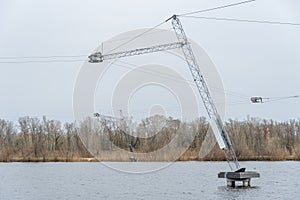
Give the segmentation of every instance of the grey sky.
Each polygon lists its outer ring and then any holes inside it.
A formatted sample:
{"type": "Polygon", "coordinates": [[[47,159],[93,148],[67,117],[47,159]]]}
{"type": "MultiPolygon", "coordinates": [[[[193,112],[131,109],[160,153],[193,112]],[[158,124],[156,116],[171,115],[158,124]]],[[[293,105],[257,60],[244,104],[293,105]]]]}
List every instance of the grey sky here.
{"type": "MultiPolygon", "coordinates": [[[[30,0],[0,0],[0,57],[11,56],[80,55],[88,55],[103,41],[123,32],[141,28],[151,27],[166,19],[174,13],[181,13],[213,7],[238,1],[195,0],[191,1],[168,0],[164,1],[156,0],[149,1],[129,0],[118,1],[114,0],[107,1],[91,0],[80,1],[70,0],[61,1],[57,0],[46,0],[42,1],[30,0]]],[[[249,97],[257,95],[268,97],[286,96],[300,94],[300,71],[299,67],[300,59],[300,26],[272,25],[193,19],[182,18],[182,22],[187,35],[204,48],[219,70],[226,91],[235,92],[249,97]]],[[[8,64],[0,63],[0,92],[1,96],[0,107],[0,118],[14,120],[22,116],[39,116],[46,115],[52,118],[63,120],[72,120],[72,94],[77,75],[82,64],[80,61],[70,63],[46,63],[8,64]]],[[[296,0],[259,0],[253,3],[198,15],[206,16],[289,22],[300,23],[300,2],[296,0]]],[[[300,117],[300,99],[290,99],[257,105],[250,104],[228,105],[226,109],[226,118],[245,119],[248,114],[253,117],[270,118],[277,120],[286,120],[300,117]]],[[[227,95],[229,104],[243,100],[227,95]]],[[[170,24],[166,24],[161,28],[170,28],[170,24]]]]}

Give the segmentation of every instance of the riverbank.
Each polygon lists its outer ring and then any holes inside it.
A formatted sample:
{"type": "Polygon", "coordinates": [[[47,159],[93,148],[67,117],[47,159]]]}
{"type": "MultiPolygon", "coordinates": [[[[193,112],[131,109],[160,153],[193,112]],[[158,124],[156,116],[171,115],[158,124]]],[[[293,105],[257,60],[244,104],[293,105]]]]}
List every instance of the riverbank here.
{"type": "MultiPolygon", "coordinates": [[[[71,158],[67,159],[63,157],[58,157],[44,158],[40,157],[26,158],[26,159],[18,157],[13,157],[6,160],[0,160],[0,162],[4,163],[7,162],[129,162],[130,160],[129,158],[125,160],[123,159],[118,160],[114,159],[113,160],[105,159],[97,159],[93,157],[91,157],[71,158]]],[[[300,161],[299,157],[294,157],[292,156],[284,158],[280,158],[267,156],[258,156],[260,157],[242,158],[238,158],[239,161],[300,161]]],[[[221,159],[195,158],[191,157],[191,158],[184,157],[181,157],[175,161],[178,162],[195,161],[204,162],[215,161],[217,162],[226,161],[225,159],[221,159]]],[[[170,160],[166,161],[158,159],[156,160],[148,160],[150,161],[144,160],[139,160],[139,162],[170,162],[170,160]]]]}
{"type": "MultiPolygon", "coordinates": [[[[140,161],[163,161],[167,162],[176,160],[179,161],[224,161],[225,157],[223,152],[219,147],[206,119],[202,117],[190,122],[183,122],[179,120],[160,116],[152,116],[139,123],[123,121],[114,123],[103,119],[88,118],[79,124],[71,123],[62,124],[60,121],[50,120],[45,117],[41,119],[28,117],[23,117],[19,119],[18,124],[0,119],[0,162],[80,162],[107,161],[128,161],[132,155],[138,157],[140,161]],[[129,144],[131,144],[134,152],[133,154],[130,151],[129,144]]],[[[239,160],[244,161],[248,160],[253,161],[269,161],[300,160],[300,120],[293,120],[282,122],[254,118],[250,118],[244,121],[229,120],[225,125],[231,140],[232,145],[239,160]]]]}

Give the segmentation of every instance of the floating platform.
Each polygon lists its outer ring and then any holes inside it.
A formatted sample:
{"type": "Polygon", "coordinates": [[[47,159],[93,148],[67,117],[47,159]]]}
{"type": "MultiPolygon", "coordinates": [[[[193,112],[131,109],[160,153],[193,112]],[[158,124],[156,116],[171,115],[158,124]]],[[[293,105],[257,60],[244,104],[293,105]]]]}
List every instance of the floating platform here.
{"type": "Polygon", "coordinates": [[[234,172],[221,172],[218,174],[218,178],[226,178],[227,180],[227,186],[230,187],[234,187],[236,186],[235,183],[237,181],[243,182],[243,187],[250,187],[250,182],[251,178],[259,178],[260,176],[260,174],[256,172],[252,171],[245,171],[243,172],[238,171],[234,172]]]}

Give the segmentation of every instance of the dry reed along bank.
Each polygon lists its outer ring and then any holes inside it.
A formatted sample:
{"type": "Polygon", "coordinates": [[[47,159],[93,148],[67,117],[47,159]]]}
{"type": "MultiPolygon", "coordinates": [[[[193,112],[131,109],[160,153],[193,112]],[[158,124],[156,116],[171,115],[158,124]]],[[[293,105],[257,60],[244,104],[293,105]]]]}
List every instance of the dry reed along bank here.
{"type": "MultiPolygon", "coordinates": [[[[188,144],[188,150],[183,153],[177,160],[182,161],[194,160],[217,161],[225,160],[223,153],[215,142],[213,137],[210,142],[213,148],[206,156],[199,158],[199,151],[207,135],[209,127],[207,120],[203,117],[197,119],[191,122],[183,122],[179,120],[171,118],[166,118],[162,116],[153,116],[138,122],[133,122],[131,118],[120,120],[110,120],[102,117],[94,118],[87,118],[79,124],[71,123],[62,123],[56,120],[50,120],[44,117],[42,119],[30,117],[22,117],[15,123],[5,120],[0,119],[0,161],[5,162],[13,162],[17,161],[30,162],[67,161],[65,162],[86,161],[128,161],[129,143],[132,143],[135,153],[145,153],[154,152],[169,144],[176,136],[184,134],[185,136],[175,142],[173,148],[178,149],[185,149],[188,144]],[[115,153],[116,147],[126,150],[124,154],[115,153]],[[88,140],[88,145],[93,145],[91,154],[85,147],[88,140]],[[97,154],[97,159],[93,158],[92,154],[97,154]]],[[[239,160],[300,160],[300,120],[291,120],[283,122],[253,118],[249,118],[243,121],[229,120],[226,123],[226,127],[239,160]]],[[[143,161],[171,161],[170,152],[166,152],[158,157],[145,157],[143,161]]]]}

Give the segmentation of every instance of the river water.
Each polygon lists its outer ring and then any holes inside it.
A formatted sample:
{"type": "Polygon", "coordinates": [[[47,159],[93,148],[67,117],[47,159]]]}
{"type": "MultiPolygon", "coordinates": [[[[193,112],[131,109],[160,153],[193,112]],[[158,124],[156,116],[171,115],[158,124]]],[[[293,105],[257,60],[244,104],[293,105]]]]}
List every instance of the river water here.
{"type": "MultiPolygon", "coordinates": [[[[220,171],[228,170],[227,162],[176,162],[163,169],[148,173],[143,173],[133,174],[121,172],[110,168],[102,163],[0,163],[0,200],[13,200],[17,199],[28,200],[61,199],[79,200],[84,199],[149,199],[153,200],[178,199],[264,199],[300,199],[300,162],[285,161],[287,162],[241,162],[241,166],[246,166],[249,171],[253,170],[257,171],[261,174],[261,178],[257,179],[253,179],[251,183],[252,187],[247,189],[233,189],[227,188],[225,179],[218,179],[216,174],[220,171]]],[[[157,163],[146,163],[139,162],[135,163],[116,163],[118,166],[135,165],[135,167],[157,165],[157,163]]]]}

